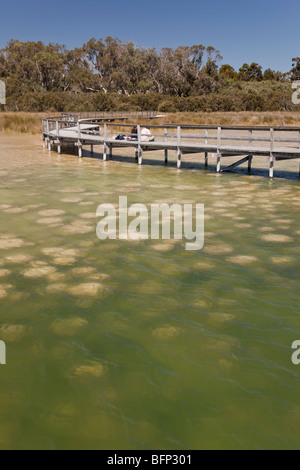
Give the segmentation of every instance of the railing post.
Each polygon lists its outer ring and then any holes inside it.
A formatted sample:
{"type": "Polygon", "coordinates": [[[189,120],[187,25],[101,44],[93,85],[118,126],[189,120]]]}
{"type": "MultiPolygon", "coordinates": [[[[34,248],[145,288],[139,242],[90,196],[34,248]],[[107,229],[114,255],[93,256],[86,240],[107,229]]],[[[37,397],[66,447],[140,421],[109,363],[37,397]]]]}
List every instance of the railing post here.
{"type": "Polygon", "coordinates": [[[218,127],[218,131],[217,142],[218,152],[220,148],[222,143],[222,128],[220,127],[218,127]]]}
{"type": "Polygon", "coordinates": [[[208,129],[205,129],[205,139],[204,144],[207,145],[208,145],[208,129]]]}
{"type": "Polygon", "coordinates": [[[274,150],[274,128],[271,128],[270,131],[270,152],[273,152],[274,150]]]}
{"type": "Polygon", "coordinates": [[[250,130],[248,132],[248,142],[250,148],[252,144],[252,138],[253,132],[254,131],[250,130]]]}
{"type": "Polygon", "coordinates": [[[77,125],[77,131],[78,141],[80,141],[80,123],[78,120],[77,125]]]}

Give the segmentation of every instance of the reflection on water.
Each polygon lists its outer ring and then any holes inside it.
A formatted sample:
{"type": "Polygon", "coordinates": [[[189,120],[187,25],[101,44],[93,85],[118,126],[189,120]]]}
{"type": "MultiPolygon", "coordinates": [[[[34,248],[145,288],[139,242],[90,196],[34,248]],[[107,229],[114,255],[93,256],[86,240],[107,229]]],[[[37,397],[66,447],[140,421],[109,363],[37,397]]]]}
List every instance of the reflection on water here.
{"type": "MultiPolygon", "coordinates": [[[[1,135],[0,148],[0,291],[1,311],[0,338],[7,344],[7,366],[0,366],[0,449],[51,449],[76,448],[120,449],[299,448],[300,401],[299,397],[300,371],[291,361],[291,344],[299,335],[299,276],[300,260],[298,211],[300,203],[299,183],[294,173],[289,179],[283,171],[297,168],[281,163],[282,177],[271,182],[261,175],[262,169],[252,176],[232,174],[217,175],[211,172],[147,165],[141,167],[115,159],[111,162],[88,158],[80,162],[72,155],[60,156],[42,150],[37,139],[1,135]],[[99,204],[106,203],[118,204],[118,196],[128,194],[128,204],[137,203],[192,201],[206,204],[206,240],[204,250],[186,253],[183,242],[157,241],[130,242],[98,240],[95,233],[97,220],[94,215],[99,204]]],[[[155,160],[157,156],[147,154],[146,159],[155,160]]],[[[193,156],[191,166],[195,166],[198,157],[193,156]]]]}

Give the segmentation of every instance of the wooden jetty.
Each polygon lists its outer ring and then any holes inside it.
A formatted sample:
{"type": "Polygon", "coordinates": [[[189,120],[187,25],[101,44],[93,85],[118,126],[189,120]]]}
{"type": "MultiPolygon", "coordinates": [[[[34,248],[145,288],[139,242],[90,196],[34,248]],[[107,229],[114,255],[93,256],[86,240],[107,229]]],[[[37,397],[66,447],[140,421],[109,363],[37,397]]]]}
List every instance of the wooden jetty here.
{"type": "Polygon", "coordinates": [[[78,148],[78,157],[82,157],[83,147],[89,147],[92,153],[95,146],[101,146],[104,161],[113,154],[113,148],[130,147],[134,149],[137,162],[141,165],[143,161],[143,152],[163,150],[165,163],[168,164],[168,152],[174,150],[177,156],[177,168],[181,167],[183,154],[204,154],[205,162],[207,168],[209,155],[216,160],[216,172],[230,171],[248,161],[248,169],[250,173],[254,157],[267,158],[269,162],[269,177],[274,178],[274,165],[276,161],[296,159],[300,159],[300,128],[294,127],[235,126],[193,125],[166,125],[162,126],[152,125],[148,127],[154,140],[150,141],[143,135],[142,126],[137,124],[137,133],[136,138],[132,138],[131,129],[134,124],[124,124],[124,121],[129,119],[133,122],[160,117],[156,112],[131,112],[116,113],[86,113],[64,114],[58,117],[43,119],[43,138],[49,151],[55,147],[60,154],[63,146],[70,144],[78,148]],[[227,157],[240,157],[236,162],[226,167],[220,166],[227,157]],[[116,140],[116,134],[122,135],[125,140],[116,140]],[[116,123],[112,121],[121,121],[116,123]]]}

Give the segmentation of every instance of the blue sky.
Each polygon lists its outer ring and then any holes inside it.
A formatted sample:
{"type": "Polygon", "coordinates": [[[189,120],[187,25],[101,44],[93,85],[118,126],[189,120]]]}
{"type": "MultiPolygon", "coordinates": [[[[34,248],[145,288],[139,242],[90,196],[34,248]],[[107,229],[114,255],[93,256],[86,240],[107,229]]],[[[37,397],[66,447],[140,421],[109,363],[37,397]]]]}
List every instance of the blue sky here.
{"type": "Polygon", "coordinates": [[[173,47],[197,44],[211,45],[220,50],[224,58],[222,63],[229,63],[237,69],[245,62],[257,62],[265,68],[286,71],[291,68],[291,57],[300,56],[299,26],[300,12],[300,0],[253,0],[248,2],[241,0],[214,1],[174,0],[127,1],[113,0],[52,0],[47,3],[39,0],[2,0],[0,7],[0,49],[12,38],[24,41],[36,41],[65,43],[68,48],[80,46],[93,37],[105,39],[108,35],[123,40],[132,41],[141,47],[173,47]]]}

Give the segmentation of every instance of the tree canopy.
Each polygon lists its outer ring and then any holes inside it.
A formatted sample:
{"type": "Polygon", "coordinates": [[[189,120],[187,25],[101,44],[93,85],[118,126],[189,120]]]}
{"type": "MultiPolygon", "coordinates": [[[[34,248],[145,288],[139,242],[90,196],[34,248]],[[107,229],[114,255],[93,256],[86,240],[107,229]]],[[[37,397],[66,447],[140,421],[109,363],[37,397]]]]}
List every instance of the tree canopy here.
{"type": "Polygon", "coordinates": [[[264,71],[258,63],[244,63],[238,72],[229,64],[220,65],[222,58],[220,52],[211,46],[197,45],[174,48],[164,48],[159,51],[153,48],[141,48],[130,42],[122,41],[108,36],[105,40],[93,38],[81,47],[71,50],[60,44],[50,44],[46,45],[41,42],[21,42],[17,40],[10,40],[5,48],[0,51],[0,79],[6,81],[7,93],[7,102],[6,109],[32,111],[81,109],[120,108],[146,108],[159,106],[166,110],[181,107],[191,110],[195,108],[213,110],[215,105],[221,110],[242,110],[246,105],[267,109],[274,107],[274,103],[269,102],[265,92],[261,97],[262,89],[271,91],[270,83],[276,84],[276,90],[281,90],[283,100],[275,99],[275,109],[287,109],[287,92],[289,80],[300,80],[300,58],[294,58],[292,69],[288,75],[268,69],[264,71]]]}

